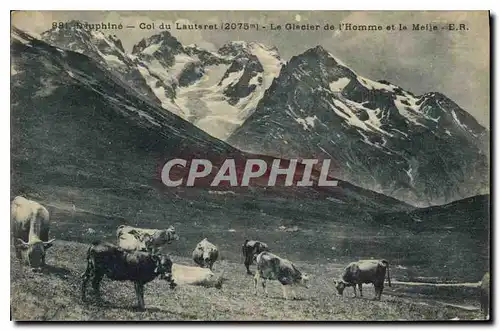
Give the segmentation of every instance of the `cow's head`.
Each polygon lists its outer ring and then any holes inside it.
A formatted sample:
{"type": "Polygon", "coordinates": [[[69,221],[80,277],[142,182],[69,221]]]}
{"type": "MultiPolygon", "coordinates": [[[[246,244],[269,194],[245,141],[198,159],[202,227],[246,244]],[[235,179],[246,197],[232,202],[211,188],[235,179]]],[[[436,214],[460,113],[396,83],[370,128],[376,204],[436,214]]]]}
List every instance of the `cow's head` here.
{"type": "Polygon", "coordinates": [[[21,238],[17,238],[16,246],[20,249],[23,259],[32,267],[33,271],[41,271],[41,269],[44,265],[46,251],[52,246],[55,239],[52,239],[46,242],[39,240],[35,240],[28,243],[24,242],[21,238]]]}
{"type": "Polygon", "coordinates": [[[305,288],[309,288],[309,277],[306,273],[302,273],[299,280],[299,285],[305,287],[305,288]]]}
{"type": "Polygon", "coordinates": [[[309,277],[307,273],[304,273],[298,270],[294,264],[292,264],[291,267],[293,271],[293,283],[297,285],[302,286],[306,288],[309,288],[309,277]]]}
{"type": "Polygon", "coordinates": [[[179,240],[179,236],[176,233],[175,227],[171,226],[169,226],[169,227],[166,231],[168,237],[167,238],[169,242],[172,241],[176,240],[175,241],[179,240]]]}
{"type": "Polygon", "coordinates": [[[175,229],[172,225],[168,228],[169,229],[156,231],[153,236],[154,241],[159,244],[162,245],[165,243],[169,243],[175,240],[179,240],[179,236],[176,234],[175,229]]]}
{"type": "Polygon", "coordinates": [[[154,241],[155,243],[154,239],[151,235],[147,234],[143,234],[139,237],[136,236],[140,244],[139,249],[139,250],[146,251],[154,253],[154,247],[155,249],[154,241]]]}
{"type": "Polygon", "coordinates": [[[154,254],[152,256],[156,264],[155,273],[162,279],[172,282],[172,262],[170,258],[164,255],[160,255],[154,254]]]}
{"type": "Polygon", "coordinates": [[[335,288],[337,289],[339,295],[343,295],[343,292],[344,290],[348,285],[345,281],[341,280],[337,280],[339,281],[334,281],[335,288]]]}
{"type": "Polygon", "coordinates": [[[258,254],[265,251],[270,251],[267,244],[261,242],[257,242],[255,248],[255,253],[258,254]]]}
{"type": "Polygon", "coordinates": [[[212,253],[214,251],[213,247],[206,247],[203,249],[203,253],[202,257],[204,262],[208,264],[209,263],[211,259],[212,253]]]}

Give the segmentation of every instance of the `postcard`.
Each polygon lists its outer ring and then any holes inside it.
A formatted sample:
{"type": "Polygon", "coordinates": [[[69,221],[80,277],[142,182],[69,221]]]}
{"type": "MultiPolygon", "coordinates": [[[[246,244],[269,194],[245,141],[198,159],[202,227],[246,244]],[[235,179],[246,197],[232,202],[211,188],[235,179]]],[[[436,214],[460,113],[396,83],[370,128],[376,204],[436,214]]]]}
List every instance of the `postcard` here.
{"type": "Polygon", "coordinates": [[[490,163],[490,12],[483,11],[11,11],[11,111],[11,312],[13,321],[366,321],[490,321],[490,163]]]}

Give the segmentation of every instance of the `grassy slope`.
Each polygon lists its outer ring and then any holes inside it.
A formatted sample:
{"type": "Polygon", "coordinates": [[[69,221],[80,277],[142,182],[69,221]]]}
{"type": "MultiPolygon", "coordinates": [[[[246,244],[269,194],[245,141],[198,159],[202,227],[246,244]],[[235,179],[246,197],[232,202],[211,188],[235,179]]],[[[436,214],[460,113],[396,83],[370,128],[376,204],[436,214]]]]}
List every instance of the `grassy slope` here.
{"type": "MultiPolygon", "coordinates": [[[[332,283],[346,263],[359,258],[384,257],[391,260],[391,276],[392,280],[407,281],[416,276],[435,276],[437,281],[450,280],[457,282],[469,281],[470,273],[451,263],[452,268],[444,268],[441,259],[432,259],[430,264],[404,264],[404,261],[436,249],[425,233],[422,237],[386,229],[359,228],[363,221],[352,217],[353,226],[344,220],[350,215],[339,208],[327,218],[322,217],[328,210],[315,210],[319,215],[308,217],[300,203],[307,205],[307,201],[296,201],[296,209],[289,210],[288,217],[283,217],[281,209],[271,212],[284,202],[254,201],[256,208],[244,210],[241,205],[249,200],[230,196],[199,196],[196,200],[165,196],[163,200],[138,200],[96,191],[92,193],[52,187],[47,190],[39,188],[39,196],[33,196],[49,207],[52,215],[52,235],[58,239],[48,255],[49,271],[45,274],[32,274],[12,257],[11,303],[13,318],[17,320],[270,320],[411,320],[475,319],[479,317],[476,289],[419,287],[399,284],[387,289],[382,302],[372,302],[373,286],[365,286],[365,299],[353,299],[349,289],[346,297],[337,296],[332,283]],[[166,248],[176,263],[192,264],[190,256],[195,244],[205,236],[220,247],[222,260],[216,264],[216,272],[225,271],[224,275],[228,278],[222,290],[189,286],[179,287],[172,294],[165,283],[157,280],[147,286],[146,300],[147,312],[136,312],[131,308],[136,303],[132,284],[104,282],[103,295],[108,302],[104,309],[94,304],[83,304],[79,298],[80,275],[85,270],[85,253],[89,243],[96,239],[113,240],[116,226],[123,223],[159,227],[174,223],[182,239],[166,248]],[[261,295],[255,296],[252,291],[252,278],[245,275],[240,253],[240,245],[246,237],[267,241],[275,253],[292,260],[303,270],[312,276],[311,288],[297,290],[300,300],[284,302],[279,284],[270,283],[270,298],[266,299],[261,295]],[[439,304],[439,300],[473,307],[471,311],[439,304]],[[299,225],[299,232],[278,231],[277,227],[282,224],[288,226],[299,225]],[[77,210],[73,215],[69,199],[75,203],[77,210]],[[69,198],[62,193],[72,192],[69,198]],[[427,246],[421,244],[428,239],[427,246]]],[[[440,257],[447,254],[450,261],[458,261],[468,256],[463,251],[447,252],[432,253],[440,257]]],[[[467,249],[471,243],[465,242],[461,250],[467,249]]]]}
{"type": "MultiPolygon", "coordinates": [[[[269,284],[269,297],[265,299],[260,287],[258,296],[253,294],[252,277],[245,274],[243,265],[234,261],[222,261],[216,264],[216,272],[224,271],[227,278],[222,290],[192,286],[180,286],[173,291],[169,290],[166,282],[156,280],[146,286],[146,311],[142,312],[135,311],[132,307],[136,304],[133,286],[130,282],[123,283],[104,281],[102,286],[104,302],[102,307],[93,302],[83,303],[79,297],[80,277],[85,268],[84,263],[87,245],[73,242],[59,241],[48,256],[49,270],[43,274],[33,274],[19,264],[12,253],[12,268],[11,303],[12,315],[15,320],[213,320],[426,320],[439,320],[455,318],[466,319],[480,318],[478,312],[440,305],[431,301],[402,296],[397,286],[388,289],[380,302],[370,300],[373,296],[373,286],[365,286],[365,298],[352,298],[349,290],[344,297],[336,296],[330,278],[339,272],[340,265],[324,264],[298,263],[303,270],[313,275],[310,289],[297,289],[298,300],[283,301],[281,287],[276,281],[269,284]]],[[[175,262],[190,263],[189,259],[173,256],[175,262]]]]}
{"type": "Polygon", "coordinates": [[[477,236],[460,229],[450,230],[414,231],[390,225],[373,224],[373,219],[363,210],[357,210],[348,205],[317,199],[287,199],[256,196],[228,195],[224,196],[212,195],[202,192],[190,197],[172,192],[160,195],[149,188],[140,193],[126,190],[118,192],[106,189],[83,189],[49,186],[40,186],[31,190],[39,193],[31,197],[49,207],[53,219],[52,230],[56,238],[73,241],[89,242],[93,239],[113,240],[116,227],[121,224],[126,224],[159,228],[174,224],[181,235],[181,241],[172,249],[172,253],[181,256],[188,256],[197,242],[205,236],[219,246],[229,260],[240,260],[240,250],[233,247],[247,239],[259,239],[269,243],[273,249],[291,259],[318,263],[329,262],[346,263],[356,259],[376,257],[386,258],[395,266],[401,265],[404,272],[401,280],[413,280],[417,277],[437,277],[441,280],[461,282],[475,282],[481,279],[488,266],[488,235],[477,236]],[[288,227],[298,226],[298,232],[286,232],[277,230],[282,225],[288,227]],[[72,202],[77,209],[76,215],[70,212],[72,202]],[[95,234],[87,234],[89,228],[96,230],[95,234]]]}

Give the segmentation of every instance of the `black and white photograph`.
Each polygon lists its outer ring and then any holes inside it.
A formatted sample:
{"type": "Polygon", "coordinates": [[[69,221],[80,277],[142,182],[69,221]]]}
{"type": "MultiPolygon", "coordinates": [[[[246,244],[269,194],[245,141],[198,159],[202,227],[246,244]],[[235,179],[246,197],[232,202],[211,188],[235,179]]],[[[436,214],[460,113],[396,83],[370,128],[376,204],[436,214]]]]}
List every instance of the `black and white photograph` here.
{"type": "Polygon", "coordinates": [[[12,321],[98,321],[339,322],[491,321],[490,273],[492,264],[491,201],[491,104],[490,11],[219,11],[20,11],[10,11],[10,305],[12,321]]]}

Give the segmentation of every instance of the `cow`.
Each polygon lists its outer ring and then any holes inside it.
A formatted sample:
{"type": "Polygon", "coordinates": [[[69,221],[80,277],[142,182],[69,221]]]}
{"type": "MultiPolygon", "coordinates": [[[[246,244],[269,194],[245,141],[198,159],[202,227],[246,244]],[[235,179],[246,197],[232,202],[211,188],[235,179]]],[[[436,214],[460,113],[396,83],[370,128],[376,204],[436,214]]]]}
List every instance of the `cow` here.
{"type": "Polygon", "coordinates": [[[357,284],[362,298],[362,283],[372,283],[375,288],[375,300],[380,300],[383,291],[385,278],[387,269],[387,275],[388,285],[391,286],[389,271],[389,263],[385,260],[361,260],[357,262],[352,262],[345,268],[341,279],[337,281],[334,281],[335,286],[339,294],[342,295],[345,288],[351,286],[354,288],[354,295],[356,298],[356,286],[357,284]]]}
{"type": "Polygon", "coordinates": [[[480,288],[480,305],[482,313],[483,313],[484,319],[489,319],[490,307],[490,273],[486,272],[481,281],[480,288]]]}
{"type": "Polygon", "coordinates": [[[173,264],[172,270],[172,274],[175,280],[177,285],[190,285],[208,287],[214,287],[218,289],[222,288],[223,279],[223,273],[219,275],[215,275],[212,271],[206,268],[176,264],[173,264]]]}
{"type": "Polygon", "coordinates": [[[12,236],[15,248],[17,258],[31,267],[33,271],[40,272],[45,265],[45,256],[48,249],[52,246],[55,239],[49,240],[49,232],[50,226],[48,210],[43,206],[37,202],[25,198],[21,196],[16,196],[11,204],[11,222],[12,236]]]}
{"type": "MultiPolygon", "coordinates": [[[[278,280],[282,285],[284,298],[288,301],[288,286],[297,285],[308,288],[309,278],[307,274],[299,271],[291,261],[279,257],[269,252],[265,251],[258,254],[256,258],[257,270],[254,277],[254,284],[255,294],[257,294],[257,284],[260,278],[261,279],[263,288],[267,297],[268,293],[266,285],[266,280],[278,280]]],[[[292,292],[293,298],[296,298],[295,292],[292,287],[292,292]]]]}
{"type": "Polygon", "coordinates": [[[264,251],[269,251],[268,245],[262,242],[253,240],[249,240],[247,239],[242,246],[242,251],[244,259],[244,264],[246,268],[247,272],[247,274],[252,275],[252,273],[249,268],[250,265],[254,262],[257,255],[264,251]]]}
{"type": "Polygon", "coordinates": [[[152,281],[159,276],[160,278],[170,282],[170,288],[174,289],[176,285],[172,276],[172,261],[167,256],[156,254],[149,252],[126,250],[120,247],[110,243],[104,243],[94,242],[89,248],[87,252],[87,265],[86,270],[82,276],[81,296],[83,301],[86,301],[86,288],[89,280],[92,279],[92,286],[95,294],[100,300],[100,284],[104,276],[114,281],[130,281],[134,282],[135,290],[139,309],[143,311],[145,307],[144,300],[144,285],[152,281]]]}
{"type": "Polygon", "coordinates": [[[208,241],[206,237],[200,242],[198,243],[192,254],[193,259],[196,264],[203,268],[208,267],[211,271],[214,264],[218,258],[219,254],[218,248],[213,244],[208,241]]]}
{"type": "Polygon", "coordinates": [[[155,251],[159,250],[159,248],[175,240],[179,240],[179,236],[177,235],[174,227],[172,226],[166,229],[161,230],[155,229],[146,229],[133,227],[125,225],[120,225],[117,229],[116,233],[118,246],[128,250],[155,251]]]}

